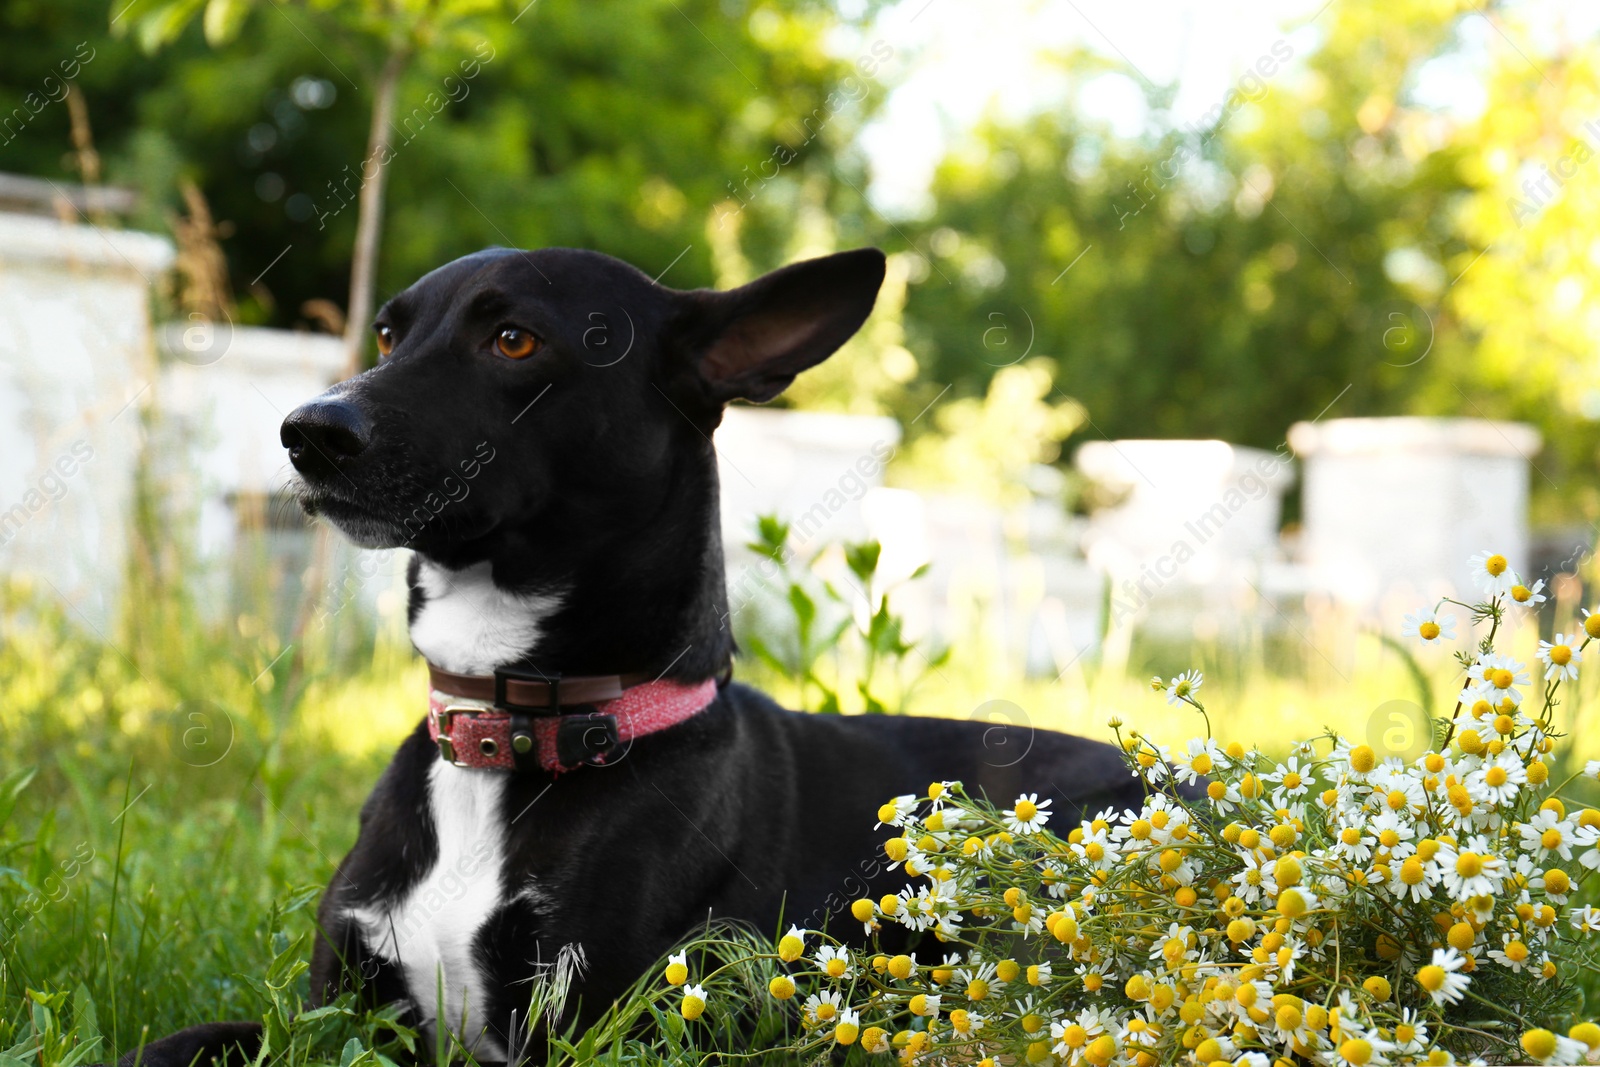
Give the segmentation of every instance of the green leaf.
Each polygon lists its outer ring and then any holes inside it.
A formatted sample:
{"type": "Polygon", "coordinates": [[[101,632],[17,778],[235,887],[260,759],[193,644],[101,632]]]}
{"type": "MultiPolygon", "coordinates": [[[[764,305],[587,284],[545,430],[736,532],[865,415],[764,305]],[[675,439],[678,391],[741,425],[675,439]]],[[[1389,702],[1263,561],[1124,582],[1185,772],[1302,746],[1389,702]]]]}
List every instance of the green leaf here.
{"type": "Polygon", "coordinates": [[[356,1038],[351,1038],[346,1043],[341,1051],[340,1067],[349,1067],[359,1059],[365,1051],[360,1040],[356,1038]]]}
{"type": "Polygon", "coordinates": [[[816,604],[810,595],[798,584],[791,583],[788,593],[788,600],[803,633],[808,631],[816,616],[816,604]]]}
{"type": "Polygon", "coordinates": [[[871,580],[877,569],[881,552],[881,544],[875,540],[852,544],[845,544],[844,551],[847,565],[854,575],[870,588],[871,580]]]}
{"type": "Polygon", "coordinates": [[[231,42],[237,35],[251,8],[250,0],[210,0],[206,5],[203,17],[203,29],[208,44],[215,47],[231,42]]]}

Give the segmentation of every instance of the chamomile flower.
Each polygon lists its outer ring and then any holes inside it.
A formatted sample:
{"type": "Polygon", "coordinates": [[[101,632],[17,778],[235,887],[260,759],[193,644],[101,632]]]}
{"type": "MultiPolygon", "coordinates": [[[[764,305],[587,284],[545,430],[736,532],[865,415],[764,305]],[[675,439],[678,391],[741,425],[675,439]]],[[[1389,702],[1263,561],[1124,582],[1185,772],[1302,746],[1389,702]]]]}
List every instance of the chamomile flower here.
{"type": "Polygon", "coordinates": [[[1363,863],[1372,856],[1376,837],[1369,827],[1353,824],[1349,824],[1339,828],[1332,851],[1334,855],[1358,863],[1363,863]]]}
{"type": "Polygon", "coordinates": [[[1209,775],[1216,769],[1227,767],[1228,760],[1214,740],[1208,739],[1193,739],[1188,744],[1186,750],[1178,755],[1174,761],[1174,775],[1178,781],[1188,784],[1196,783],[1197,778],[1209,775]]]}
{"type": "Polygon", "coordinates": [[[1406,1008],[1402,1010],[1400,1022],[1394,1028],[1393,1037],[1396,1044],[1396,1051],[1403,1055],[1418,1055],[1428,1048],[1428,1030],[1426,1021],[1416,1009],[1406,1008]]]}
{"type": "Polygon", "coordinates": [[[1021,794],[1014,803],[1013,808],[1004,812],[1006,826],[1011,832],[1021,834],[1034,834],[1043,829],[1050,816],[1048,809],[1053,801],[1049,799],[1039,802],[1037,794],[1021,794]]]}
{"type": "Polygon", "coordinates": [[[1106,1031],[1105,1023],[1093,1009],[1084,1009],[1075,1017],[1069,1017],[1052,1023],[1050,1032],[1054,1042],[1053,1049],[1057,1055],[1065,1057],[1070,1065],[1082,1061],[1089,1043],[1106,1031]]]}
{"type": "Polygon", "coordinates": [[[1511,705],[1519,705],[1524,697],[1519,687],[1530,685],[1530,680],[1524,664],[1509,657],[1489,653],[1481,658],[1469,671],[1469,677],[1472,681],[1477,694],[1496,708],[1503,706],[1508,700],[1511,705]]]}
{"type": "Polygon", "coordinates": [[[1508,932],[1502,935],[1502,944],[1500,948],[1489,951],[1488,956],[1495,963],[1519,974],[1525,967],[1530,966],[1530,948],[1513,933],[1508,932]]]}
{"type": "Polygon", "coordinates": [[[1262,780],[1280,786],[1274,793],[1275,802],[1280,806],[1284,806],[1281,798],[1292,798],[1304,795],[1314,781],[1314,771],[1308,764],[1304,763],[1299,755],[1291,755],[1286,763],[1280,764],[1272,772],[1262,775],[1262,780]]]}
{"type": "Polygon", "coordinates": [[[1255,904],[1265,892],[1268,897],[1277,895],[1277,886],[1272,873],[1274,860],[1265,860],[1254,851],[1240,850],[1239,855],[1242,861],[1242,868],[1231,877],[1234,885],[1233,893],[1248,904],[1255,904]]]}
{"type": "Polygon", "coordinates": [[[1579,639],[1558,633],[1549,641],[1540,641],[1537,656],[1545,666],[1545,677],[1547,681],[1559,679],[1576,680],[1578,673],[1578,665],[1582,657],[1579,639]]]}
{"type": "Polygon", "coordinates": [[[1452,898],[1461,901],[1482,895],[1494,896],[1508,872],[1506,861],[1492,852],[1489,841],[1480,835],[1471,839],[1465,849],[1443,843],[1434,858],[1442,876],[1440,881],[1452,898]]]}
{"type": "Polygon", "coordinates": [[[1519,790],[1528,783],[1526,769],[1521,759],[1514,751],[1505,750],[1468,776],[1467,789],[1477,800],[1497,806],[1508,804],[1515,798],[1519,790]]]}
{"type": "Polygon", "coordinates": [[[1426,610],[1413,614],[1405,614],[1401,632],[1402,637],[1417,637],[1425,644],[1435,644],[1442,640],[1455,640],[1456,615],[1447,613],[1441,614],[1434,610],[1426,610]]]}
{"type": "Polygon", "coordinates": [[[665,977],[668,983],[675,986],[684,984],[688,978],[687,955],[686,951],[669,955],[668,964],[665,970],[665,977]]]}
{"type": "Polygon", "coordinates": [[[919,800],[913,795],[907,794],[894,797],[878,809],[878,820],[873,829],[877,829],[885,824],[898,827],[904,825],[916,808],[919,800]]]}
{"type": "Polygon", "coordinates": [[[843,948],[830,945],[822,945],[816,954],[815,961],[819,971],[832,978],[848,978],[853,972],[848,951],[843,948]]]}
{"type": "Polygon", "coordinates": [[[1186,701],[1194,699],[1194,695],[1203,684],[1203,676],[1200,671],[1191,669],[1171,679],[1166,688],[1167,703],[1174,705],[1186,701]]]}
{"type": "Polygon", "coordinates": [[[1592,906],[1585,906],[1581,908],[1573,908],[1569,915],[1569,922],[1573,929],[1583,933],[1593,933],[1600,932],[1600,910],[1592,906]]]}
{"type": "Polygon", "coordinates": [[[1469,558],[1469,566],[1472,572],[1474,582],[1489,598],[1498,597],[1510,591],[1515,582],[1515,577],[1505,556],[1485,549],[1469,558]]]}
{"type": "Polygon", "coordinates": [[[807,997],[802,1010],[806,1021],[813,1026],[824,1024],[838,1018],[842,1005],[841,994],[833,990],[825,990],[807,997]]]}
{"type": "Polygon", "coordinates": [[[1572,846],[1577,843],[1575,829],[1570,820],[1560,817],[1553,811],[1547,809],[1538,811],[1525,823],[1519,824],[1517,828],[1523,852],[1532,852],[1540,860],[1558,854],[1562,860],[1572,860],[1572,846]]]}
{"type": "Polygon", "coordinates": [[[1535,581],[1531,587],[1523,584],[1520,578],[1516,578],[1510,590],[1511,600],[1522,606],[1532,608],[1547,600],[1542,591],[1546,585],[1542,579],[1535,581]]]}
{"type": "Polygon", "coordinates": [[[1431,962],[1418,970],[1415,977],[1417,982],[1428,994],[1436,1006],[1459,1002],[1463,997],[1472,980],[1467,975],[1459,973],[1465,965],[1465,958],[1453,947],[1434,949],[1431,962]]]}

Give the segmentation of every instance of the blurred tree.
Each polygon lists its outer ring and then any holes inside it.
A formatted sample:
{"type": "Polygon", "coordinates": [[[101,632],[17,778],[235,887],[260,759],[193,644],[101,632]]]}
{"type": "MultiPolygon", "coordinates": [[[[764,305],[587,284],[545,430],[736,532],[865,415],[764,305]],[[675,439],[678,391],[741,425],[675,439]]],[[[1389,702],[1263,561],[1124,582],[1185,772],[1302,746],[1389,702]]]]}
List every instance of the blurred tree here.
{"type": "Polygon", "coordinates": [[[1462,405],[1497,416],[1527,419],[1545,429],[1545,447],[1535,464],[1534,486],[1545,520],[1600,519],[1600,363],[1595,357],[1600,344],[1600,232],[1600,53],[1571,27],[1560,10],[1490,11],[1497,30],[1482,117],[1463,131],[1464,171],[1476,191],[1460,212],[1460,229],[1470,243],[1451,264],[1450,310],[1473,333],[1472,358],[1439,370],[1434,403],[1462,405]],[[1536,12],[1544,24],[1540,33],[1527,23],[1536,12]]]}
{"type": "MultiPolygon", "coordinates": [[[[358,373],[365,353],[368,322],[372,314],[375,274],[389,164],[394,157],[395,103],[402,78],[415,56],[432,48],[467,50],[473,43],[463,31],[466,18],[495,9],[498,0],[311,0],[310,7],[346,32],[367,38],[382,58],[378,69],[365,71],[373,87],[365,153],[353,178],[358,206],[345,335],[348,374],[358,373]]],[[[196,15],[201,13],[205,38],[212,46],[226,46],[237,37],[256,0],[113,0],[112,25],[131,29],[145,51],[153,52],[175,41],[196,15]]],[[[302,83],[313,103],[325,92],[318,83],[302,83]]],[[[464,60],[461,76],[474,78],[482,64],[464,60]]],[[[443,101],[435,92],[427,100],[429,111],[437,111],[433,101],[443,101]]],[[[349,194],[349,180],[339,184],[349,194]]]]}
{"type": "MultiPolygon", "coordinates": [[[[1270,448],[1280,443],[1291,420],[1314,417],[1335,401],[1333,415],[1403,411],[1423,376],[1403,368],[1419,347],[1415,333],[1390,331],[1390,312],[1416,314],[1417,294],[1393,273],[1391,255],[1400,248],[1434,261],[1463,244],[1442,222],[1463,187],[1448,149],[1408,158],[1397,137],[1383,142],[1362,126],[1361,102],[1398,93],[1413,66],[1435,52],[1451,21],[1437,3],[1387,4],[1381,28],[1343,19],[1302,68],[1288,65],[1294,49],[1281,39],[1199,128],[1130,142],[1080,118],[1075,99],[1019,125],[986,124],[941,166],[934,184],[938,210],[916,235],[931,257],[925,282],[913,289],[907,317],[936,389],[953,382],[959,394],[979,394],[987,377],[1033,353],[1055,362],[1058,391],[1084,402],[1087,434],[1111,437],[1213,436],[1270,448]]],[[[1079,54],[1063,58],[1076,94],[1093,79],[1111,76],[1100,59],[1079,54]]],[[[1169,91],[1150,88],[1149,105],[1160,123],[1169,91]]]]}
{"type": "MultiPolygon", "coordinates": [[[[460,32],[416,55],[399,80],[377,287],[380,298],[447,259],[490,245],[575,245],[613,253],[682,288],[712,282],[711,253],[703,234],[706,211],[724,200],[736,206],[750,254],[764,267],[782,258],[802,185],[818,181],[845,242],[860,243],[869,232],[860,162],[848,154],[853,132],[877,105],[896,56],[882,41],[845,60],[833,56],[823,41],[847,22],[818,0],[618,0],[604,5],[534,5],[486,11],[463,22],[460,32]]],[[[13,108],[82,43],[96,52],[76,76],[93,117],[107,179],[145,189],[148,207],[138,224],[161,228],[184,175],[198,182],[218,219],[234,228],[225,246],[244,321],[262,323],[329,322],[329,300],[342,304],[354,246],[357,184],[372,110],[368,72],[383,65],[382,42],[348,32],[318,3],[260,5],[231,44],[209,49],[198,23],[187,26],[156,62],[105,29],[106,0],[19,0],[0,9],[0,107],[13,108]]],[[[0,151],[0,168],[55,177],[76,175],[65,107],[51,105],[0,151]]]]}

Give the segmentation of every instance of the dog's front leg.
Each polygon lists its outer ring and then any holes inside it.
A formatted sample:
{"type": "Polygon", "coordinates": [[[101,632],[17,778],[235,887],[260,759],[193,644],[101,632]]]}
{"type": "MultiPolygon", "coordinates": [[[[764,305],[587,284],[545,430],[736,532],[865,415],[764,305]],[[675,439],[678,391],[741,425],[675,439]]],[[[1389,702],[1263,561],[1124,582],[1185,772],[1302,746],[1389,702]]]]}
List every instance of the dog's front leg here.
{"type": "Polygon", "coordinates": [[[260,1022],[223,1022],[193,1026],[128,1051],[118,1061],[117,1067],[242,1067],[256,1058],[261,1043],[262,1029],[260,1022]]]}

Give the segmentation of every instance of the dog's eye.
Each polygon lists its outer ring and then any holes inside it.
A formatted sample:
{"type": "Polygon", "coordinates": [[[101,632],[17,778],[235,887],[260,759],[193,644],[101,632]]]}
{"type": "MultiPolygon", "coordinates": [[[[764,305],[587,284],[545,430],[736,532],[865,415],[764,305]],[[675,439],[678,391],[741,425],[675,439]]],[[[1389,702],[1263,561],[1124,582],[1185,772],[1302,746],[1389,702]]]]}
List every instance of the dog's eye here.
{"type": "Polygon", "coordinates": [[[525,359],[541,348],[542,341],[529,331],[513,327],[509,327],[501,330],[496,339],[495,346],[500,355],[513,359],[525,359]]]}
{"type": "Polygon", "coordinates": [[[392,351],[395,341],[394,332],[392,328],[386,325],[380,325],[375,328],[376,342],[381,355],[386,356],[392,351]]]}

